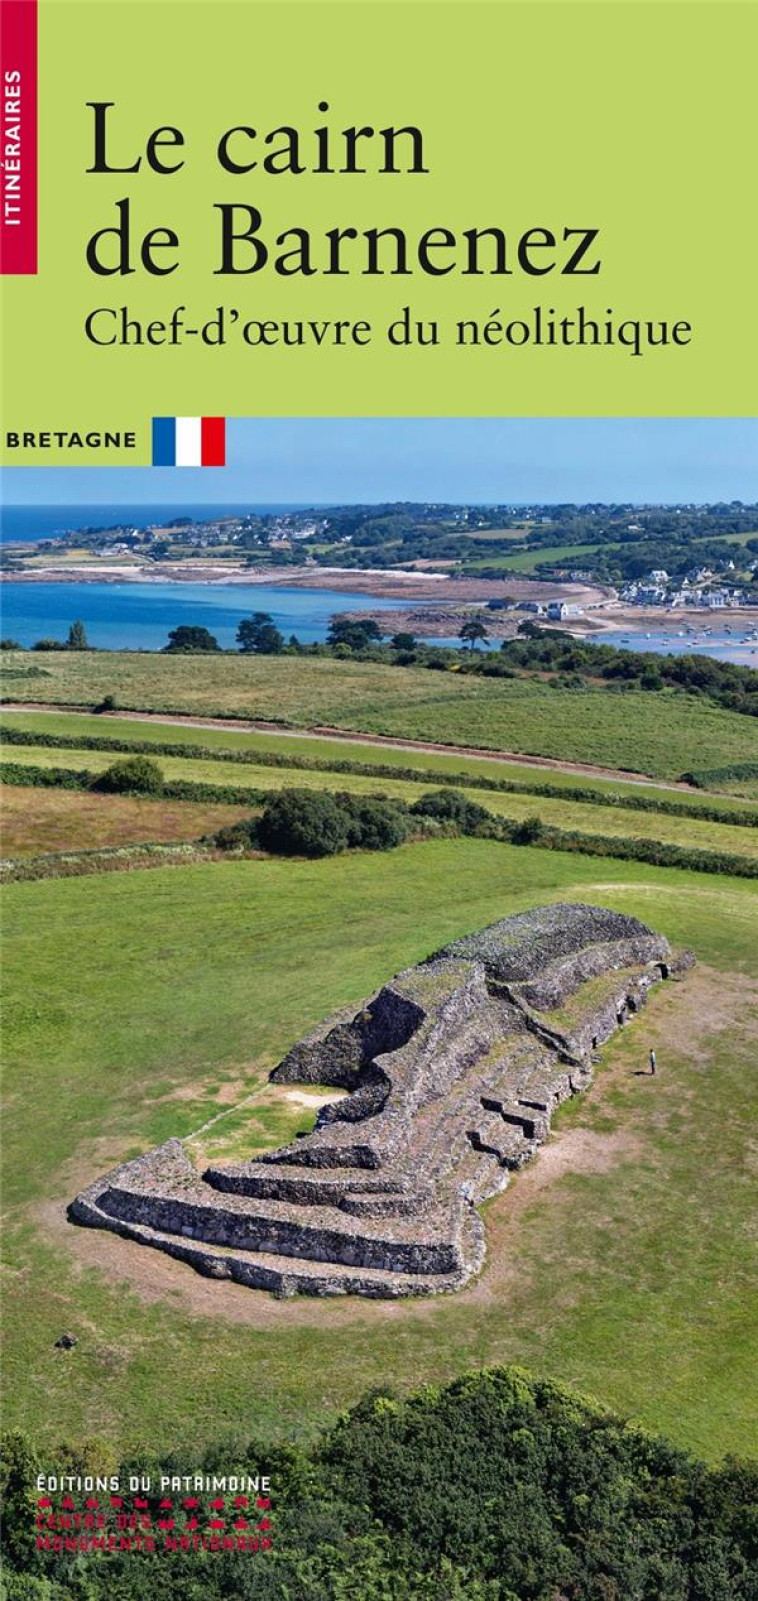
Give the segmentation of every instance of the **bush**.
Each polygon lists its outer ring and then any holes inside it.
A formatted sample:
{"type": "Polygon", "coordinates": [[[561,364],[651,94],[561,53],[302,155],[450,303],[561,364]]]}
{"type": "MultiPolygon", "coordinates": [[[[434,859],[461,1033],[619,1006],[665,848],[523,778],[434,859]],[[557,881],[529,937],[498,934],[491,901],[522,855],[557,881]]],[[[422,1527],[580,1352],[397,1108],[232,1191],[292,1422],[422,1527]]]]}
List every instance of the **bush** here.
{"type": "Polygon", "coordinates": [[[259,826],[257,818],[249,818],[236,823],[224,826],[212,836],[213,843],[222,850],[248,850],[257,845],[259,841],[258,834],[259,826]]]}
{"type": "Polygon", "coordinates": [[[115,763],[103,772],[95,777],[90,786],[94,791],[121,794],[135,793],[157,795],[163,792],[164,784],[162,771],[159,766],[152,758],[145,756],[135,756],[115,763]]]}
{"type": "Polygon", "coordinates": [[[758,780],[758,762],[745,762],[709,769],[692,770],[682,774],[680,781],[690,784],[698,788],[717,788],[721,784],[732,782],[747,782],[758,780]]]}
{"type": "Polygon", "coordinates": [[[349,841],[349,815],[345,808],[339,806],[334,796],[324,791],[285,789],[271,797],[265,805],[258,829],[259,840],[265,848],[277,854],[317,857],[331,855],[347,849],[349,841]]]}
{"type": "MultiPolygon", "coordinates": [[[[535,844],[546,849],[646,862],[653,865],[758,879],[758,858],[724,851],[708,850],[644,838],[590,834],[549,826],[535,816],[518,822],[494,815],[462,797],[466,808],[457,819],[448,812],[450,790],[425,794],[405,813],[402,803],[375,797],[365,797],[389,812],[396,811],[402,824],[414,816],[426,820],[427,830],[447,836],[469,832],[512,844],[535,844]]],[[[357,843],[355,813],[359,797],[341,797],[343,804],[330,792],[289,790],[277,794],[240,786],[225,786],[168,779],[159,791],[140,791],[167,799],[226,803],[249,806],[258,803],[274,813],[284,797],[294,797],[313,817],[322,800],[328,804],[331,818],[337,817],[340,843],[309,848],[303,842],[279,845],[272,830],[270,841],[262,839],[260,826],[254,836],[252,820],[244,826],[249,830],[249,842],[281,854],[325,855],[357,843]]],[[[24,787],[52,787],[83,791],[103,787],[104,774],[97,779],[81,769],[43,768],[1,761],[0,778],[6,783],[24,787]]],[[[387,839],[387,827],[377,828],[380,843],[371,845],[371,831],[367,828],[363,848],[387,848],[401,840],[387,839]]],[[[124,793],[141,793],[131,786],[124,793]]],[[[235,836],[232,845],[241,843],[235,836]]]]}
{"type": "MultiPolygon", "coordinates": [[[[434,777],[438,785],[559,799],[566,803],[589,802],[595,805],[691,817],[753,828],[758,826],[758,811],[749,807],[741,808],[717,800],[694,807],[687,799],[665,798],[660,792],[621,793],[578,784],[567,789],[564,785],[536,778],[522,781],[462,772],[431,774],[427,769],[395,764],[303,756],[269,751],[228,749],[189,742],[156,741],[115,735],[58,735],[40,731],[9,727],[2,732],[5,745],[52,748],[97,750],[187,758],[329,773],[352,773],[376,779],[386,778],[424,784],[434,777]]],[[[706,779],[758,779],[758,763],[748,763],[726,768],[682,775],[682,781],[702,787],[706,779]]],[[[203,785],[205,799],[229,799],[229,787],[203,785]]],[[[46,670],[36,667],[6,671],[5,676],[50,676],[46,670]]],[[[96,711],[116,710],[114,697],[106,695],[96,711]]],[[[251,789],[241,791],[242,803],[250,798],[251,789]]]]}
{"type": "MultiPolygon", "coordinates": [[[[116,1526],[117,1511],[105,1501],[102,1518],[113,1549],[75,1557],[35,1549],[36,1477],[43,1467],[34,1444],[21,1434],[8,1437],[0,1479],[6,1513],[4,1595],[15,1601],[182,1601],[202,1595],[205,1601],[301,1601],[305,1598],[416,1601],[524,1601],[640,1601],[755,1601],[757,1464],[730,1459],[715,1469],[551,1380],[536,1378],[520,1367],[495,1367],[400,1397],[385,1384],[360,1401],[313,1442],[266,1447],[258,1438],[238,1446],[240,1469],[265,1459],[276,1485],[276,1537],[273,1549],[258,1561],[245,1561],[230,1550],[200,1564],[195,1553],[122,1550],[116,1526]]],[[[119,1475],[189,1472],[186,1455],[142,1451],[120,1464],[119,1475]]],[[[194,1467],[214,1473],[227,1446],[211,1440],[194,1467]]],[[[70,1466],[82,1461],[84,1442],[61,1447],[70,1466]]],[[[152,1491],[150,1513],[159,1516],[159,1495],[152,1491]]]]}
{"type": "Polygon", "coordinates": [[[409,828],[406,809],[402,804],[377,797],[365,797],[341,793],[335,797],[338,803],[348,814],[348,844],[368,850],[386,850],[394,848],[404,842],[408,835],[409,828]]]}
{"type": "Polygon", "coordinates": [[[485,808],[469,800],[462,791],[450,788],[445,788],[422,795],[410,808],[412,815],[432,818],[439,821],[453,823],[461,833],[472,833],[489,818],[489,814],[485,808]]]}
{"type": "Polygon", "coordinates": [[[104,696],[101,702],[94,706],[94,711],[99,714],[117,710],[117,702],[115,696],[109,693],[104,696]]]}
{"type": "Polygon", "coordinates": [[[538,842],[546,832],[546,825],[539,816],[533,815],[516,824],[513,828],[510,835],[512,843],[520,845],[526,845],[538,842]]]}
{"type": "Polygon", "coordinates": [[[256,840],[265,848],[279,854],[318,856],[335,854],[351,847],[373,850],[388,850],[402,843],[408,835],[407,813],[403,805],[380,796],[361,796],[345,793],[289,789],[267,799],[261,819],[256,828],[256,840]]]}

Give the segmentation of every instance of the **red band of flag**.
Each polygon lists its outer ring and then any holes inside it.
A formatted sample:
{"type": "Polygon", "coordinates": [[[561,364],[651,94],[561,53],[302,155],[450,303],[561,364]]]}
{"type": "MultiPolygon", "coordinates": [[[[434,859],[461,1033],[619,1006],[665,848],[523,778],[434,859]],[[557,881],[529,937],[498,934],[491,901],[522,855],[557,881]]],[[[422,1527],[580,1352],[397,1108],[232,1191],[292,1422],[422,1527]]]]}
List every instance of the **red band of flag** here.
{"type": "Polygon", "coordinates": [[[37,0],[0,0],[0,54],[2,61],[0,95],[0,274],[37,274],[37,106],[38,94],[37,71],[37,0]]]}
{"type": "Polygon", "coordinates": [[[225,465],[225,419],[221,417],[202,417],[201,422],[201,462],[203,466],[212,466],[219,467],[225,465]]]}

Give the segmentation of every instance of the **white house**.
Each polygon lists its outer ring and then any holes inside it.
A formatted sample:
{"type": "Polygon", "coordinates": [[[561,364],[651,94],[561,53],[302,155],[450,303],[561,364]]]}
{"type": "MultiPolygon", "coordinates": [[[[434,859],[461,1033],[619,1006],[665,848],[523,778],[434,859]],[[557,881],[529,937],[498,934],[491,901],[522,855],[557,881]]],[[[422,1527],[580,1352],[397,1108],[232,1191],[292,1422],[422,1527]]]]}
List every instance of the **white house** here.
{"type": "Polygon", "coordinates": [[[547,612],[548,619],[556,621],[564,620],[583,615],[583,608],[576,604],[559,601],[548,603],[547,612]]]}

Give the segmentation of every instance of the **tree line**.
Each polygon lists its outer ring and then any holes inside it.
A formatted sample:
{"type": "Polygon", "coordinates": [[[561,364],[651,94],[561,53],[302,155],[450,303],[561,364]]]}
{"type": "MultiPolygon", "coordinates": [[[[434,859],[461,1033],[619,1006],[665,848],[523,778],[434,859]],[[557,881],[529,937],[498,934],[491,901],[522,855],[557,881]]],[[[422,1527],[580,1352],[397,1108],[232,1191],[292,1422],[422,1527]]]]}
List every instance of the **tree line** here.
{"type": "MultiPolygon", "coordinates": [[[[197,1473],[268,1474],[271,1483],[270,1550],[242,1555],[230,1549],[207,1555],[118,1550],[92,1554],[37,1549],[35,1477],[49,1464],[27,1436],[16,1430],[5,1437],[0,1480],[4,1511],[4,1601],[264,1601],[755,1601],[758,1594],[758,1464],[729,1459],[716,1468],[559,1385],[512,1366],[465,1373],[451,1383],[404,1397],[383,1384],[310,1444],[277,1444],[245,1435],[206,1445],[200,1456],[163,1449],[132,1451],[117,1472],[124,1485],[135,1472],[151,1480],[144,1498],[153,1526],[160,1518],[159,1476],[197,1473]]],[[[87,1445],[73,1443],[55,1453],[70,1474],[93,1472],[87,1445]]],[[[116,1513],[101,1494],[106,1531],[116,1532],[116,1513]]],[[[189,1515],[177,1507],[177,1531],[189,1515]]]]}
{"type": "MultiPolygon", "coordinates": [[[[531,672],[551,676],[556,688],[587,688],[601,680],[604,685],[657,691],[669,688],[702,695],[724,708],[754,716],[758,715],[758,674],[751,668],[694,653],[677,655],[626,650],[599,642],[577,639],[526,619],[519,624],[517,637],[503,641],[498,651],[478,649],[490,639],[485,610],[464,619],[458,637],[467,649],[427,645],[408,632],[395,633],[388,641],[378,622],[370,617],[333,616],[325,642],[304,645],[294,633],[286,640],[269,613],[259,611],[239,623],[236,643],[241,654],[351,657],[402,667],[413,666],[435,670],[455,670],[505,678],[531,672]]],[[[217,638],[204,626],[182,624],[171,630],[163,653],[198,655],[222,652],[217,638]]],[[[35,650],[89,649],[82,622],[72,624],[67,645],[47,640],[38,641],[35,650]]],[[[18,648],[15,641],[0,640],[0,648],[18,648]]]]}

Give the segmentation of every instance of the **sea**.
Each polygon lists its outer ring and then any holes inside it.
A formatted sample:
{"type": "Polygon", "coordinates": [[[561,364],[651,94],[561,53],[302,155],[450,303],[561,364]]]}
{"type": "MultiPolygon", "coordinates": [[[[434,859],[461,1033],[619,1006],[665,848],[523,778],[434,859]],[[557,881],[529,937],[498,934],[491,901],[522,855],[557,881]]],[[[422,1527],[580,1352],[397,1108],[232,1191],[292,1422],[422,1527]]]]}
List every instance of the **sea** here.
{"type": "Polygon", "coordinates": [[[71,622],[82,620],[89,644],[100,649],[157,651],[168,643],[168,631],[182,624],[202,625],[210,630],[222,648],[234,648],[239,621],[257,611],[266,611],[287,639],[294,632],[303,644],[325,640],[331,617],[338,612],[397,609],[397,602],[359,594],[261,584],[135,583],[45,583],[9,581],[0,586],[1,635],[28,647],[40,638],[66,639],[71,622]]]}
{"type": "MultiPolygon", "coordinates": [[[[233,648],[239,621],[256,610],[267,611],[286,638],[294,632],[304,644],[325,639],[331,617],[337,612],[394,609],[398,602],[358,594],[272,585],[110,582],[106,583],[9,583],[0,586],[1,634],[27,646],[44,637],[65,639],[72,620],[83,621],[90,644],[102,649],[157,650],[166,644],[169,630],[184,623],[208,627],[222,647],[233,648]]],[[[159,504],[79,506],[3,506],[1,527],[3,543],[30,542],[59,537],[62,533],[85,527],[109,528],[119,525],[147,527],[181,514],[199,523],[222,515],[278,513],[307,509],[303,504],[287,503],[163,505],[159,504]]]]}
{"type": "Polygon", "coordinates": [[[73,505],[69,504],[25,506],[9,504],[0,506],[0,543],[30,542],[59,537],[66,532],[86,527],[103,529],[126,525],[142,528],[162,523],[181,515],[200,523],[222,516],[244,515],[252,512],[261,515],[313,509],[312,503],[247,503],[242,504],[220,503],[177,504],[172,503],[73,505]]]}

